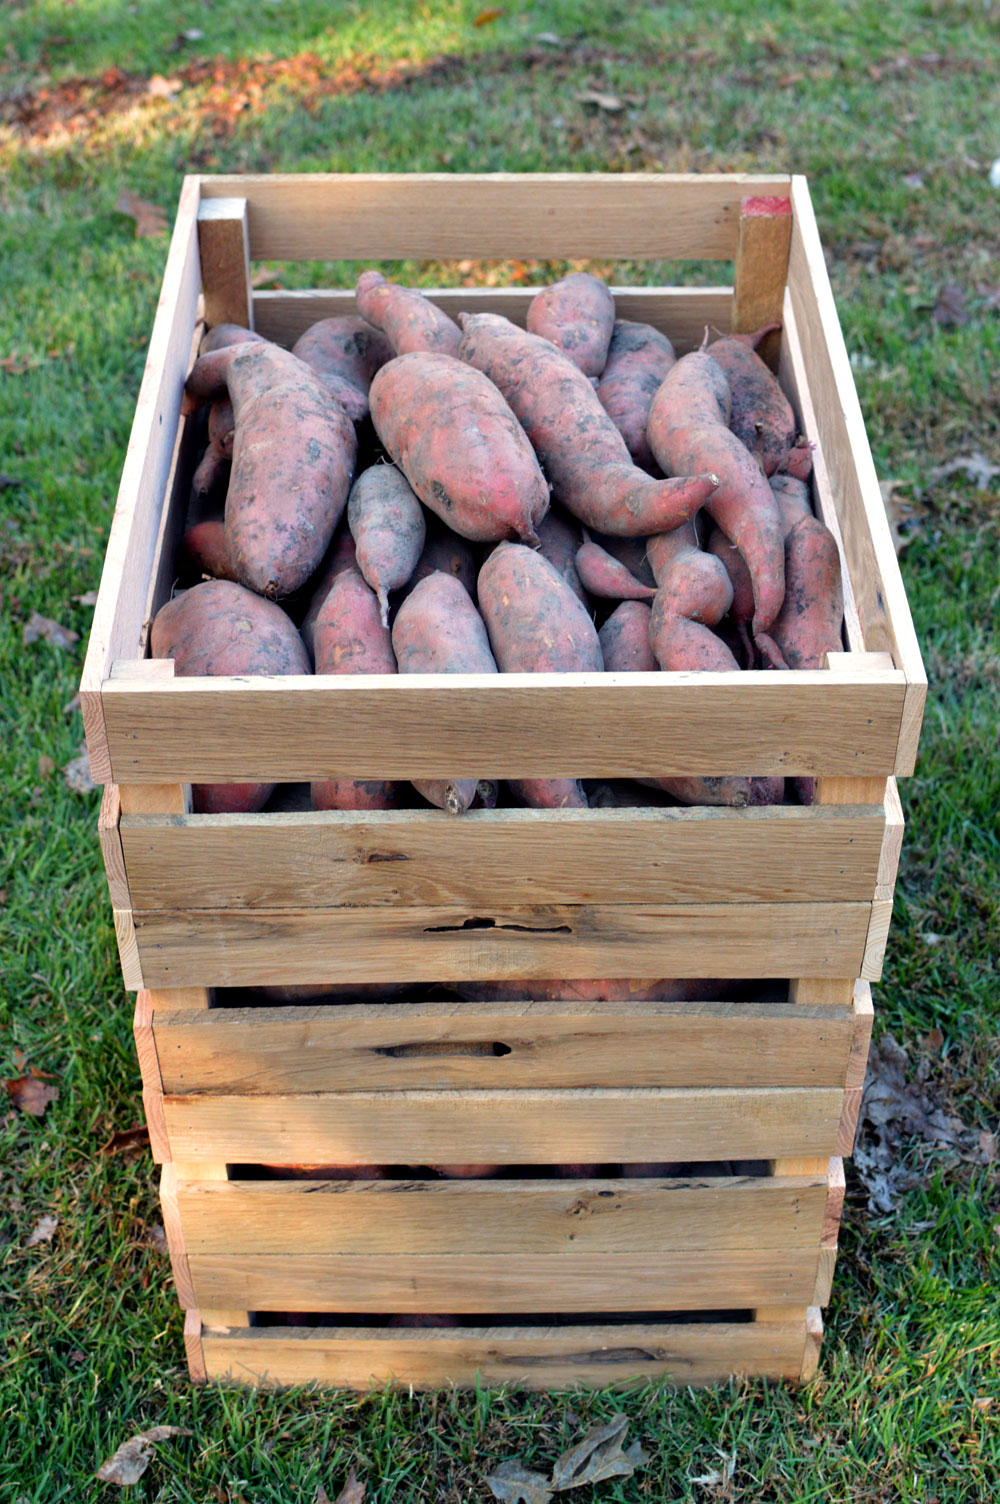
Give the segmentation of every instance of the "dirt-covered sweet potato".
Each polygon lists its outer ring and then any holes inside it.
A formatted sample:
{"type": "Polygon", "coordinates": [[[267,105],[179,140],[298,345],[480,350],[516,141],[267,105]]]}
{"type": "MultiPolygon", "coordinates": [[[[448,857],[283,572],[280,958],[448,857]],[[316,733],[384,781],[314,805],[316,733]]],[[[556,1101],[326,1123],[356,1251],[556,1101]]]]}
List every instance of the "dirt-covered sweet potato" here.
{"type": "Polygon", "coordinates": [[[598,633],[606,672],[655,672],[660,668],[650,645],[651,608],[643,601],[625,600],[606,620],[598,633]]]}
{"type": "Polygon", "coordinates": [[[361,274],[356,284],[355,297],[359,313],[365,320],[386,335],[396,355],[422,351],[457,356],[461,333],[453,320],[416,289],[389,282],[380,272],[369,270],[361,274]]]}
{"type": "Polygon", "coordinates": [[[388,593],[402,587],[412,576],[424,547],[426,532],[423,508],[403,474],[393,465],[375,465],[363,472],[354,483],[349,497],[347,514],[349,527],[355,542],[358,568],[379,599],[383,625],[388,625],[388,593]]]}
{"type": "Polygon", "coordinates": [[[657,390],[676,359],[672,341],[649,324],[627,320],[616,320],[605,366],[597,390],[599,400],[621,433],[635,464],[655,476],[662,474],[645,436],[650,407],[657,390]]]}
{"type": "Polygon", "coordinates": [[[537,545],[536,527],[548,508],[548,487],[527,437],[502,395],[486,376],[450,356],[417,352],[398,357],[377,372],[370,390],[371,415],[378,437],[421,501],[459,535],[479,542],[518,538],[537,545]]]}
{"type": "Polygon", "coordinates": [[[478,565],[475,551],[470,543],[439,522],[436,517],[425,518],[427,525],[426,541],[411,580],[411,588],[428,575],[439,571],[453,577],[459,581],[474,600],[475,596],[478,565]]]}
{"type": "Polygon", "coordinates": [[[182,537],[179,548],[179,567],[182,577],[198,579],[204,576],[235,581],[235,577],[227,550],[224,524],[221,519],[207,519],[188,528],[182,537]]]}
{"type": "Polygon", "coordinates": [[[575,559],[578,575],[589,593],[600,599],[649,601],[656,595],[656,589],[641,582],[615,557],[588,537],[578,550],[575,559]]]}
{"type": "Polygon", "coordinates": [[[355,316],[339,316],[318,321],[303,333],[292,347],[292,353],[307,364],[320,376],[355,424],[361,423],[369,414],[368,392],[374,373],[396,353],[386,335],[363,319],[355,316]]]}
{"type": "Polygon", "coordinates": [[[834,536],[812,512],[807,485],[788,476],[773,478],[772,483],[781,511],[785,537],[785,601],[770,633],[788,669],[825,669],[827,653],[842,651],[843,595],[839,554],[834,536]]]}
{"type": "Polygon", "coordinates": [[[228,393],[233,406],[236,425],[225,521],[228,553],[240,582],[264,595],[284,597],[300,587],[319,566],[346,504],[357,454],[355,427],[317,375],[298,358],[270,343],[244,342],[200,356],[187,379],[185,403],[188,409],[228,393]]]}
{"type": "MultiPolygon", "coordinates": [[[[459,581],[450,575],[436,571],[419,582],[401,602],[392,629],[392,644],[400,673],[496,673],[497,669],[484,624],[471,598],[459,581]]],[[[414,786],[425,799],[452,814],[462,814],[477,795],[477,779],[413,779],[414,786]]]]}
{"type": "Polygon", "coordinates": [[[634,465],[621,435],[602,406],[588,378],[551,343],[518,328],[501,316],[490,314],[463,315],[462,359],[483,373],[499,388],[529,437],[551,483],[554,497],[589,527],[609,534],[639,536],[673,527],[690,517],[715,489],[716,478],[707,465],[687,479],[655,480],[634,465]]]}
{"type": "Polygon", "coordinates": [[[197,497],[207,496],[227,480],[232,457],[235,421],[232,405],[227,398],[216,400],[210,405],[208,423],[208,445],[192,477],[192,489],[197,497]]]}
{"type": "Polygon", "coordinates": [[[586,377],[599,377],[604,370],[615,321],[614,299],[606,283],[590,273],[574,272],[543,289],[533,298],[527,310],[526,325],[530,333],[553,342],[586,377]]]}
{"type": "MultiPolygon", "coordinates": [[[[150,638],[151,656],[174,660],[175,673],[181,677],[282,675],[309,674],[310,666],[307,651],[293,623],[279,606],[228,580],[211,580],[196,585],[165,604],[153,620],[150,638]]],[[[251,812],[261,809],[272,791],[274,784],[210,784],[193,786],[194,810],[207,813],[232,811],[251,812]]]]}
{"type": "Polygon", "coordinates": [[[233,323],[220,323],[207,330],[200,341],[199,354],[203,355],[219,349],[242,343],[263,341],[264,337],[247,328],[233,323]]]}
{"type": "Polygon", "coordinates": [[[550,505],[549,511],[539,524],[537,529],[541,553],[553,566],[583,603],[587,605],[587,593],[578,575],[575,560],[576,553],[583,541],[583,532],[578,522],[557,505],[550,505]]]}
{"type": "Polygon", "coordinates": [[[716,341],[709,347],[709,353],[723,369],[729,382],[731,397],[729,428],[760,461],[766,475],[770,476],[784,463],[796,442],[797,424],[792,408],[771,370],[756,352],[757,346],[767,334],[780,329],[781,324],[769,324],[752,334],[727,336],[716,341]]]}

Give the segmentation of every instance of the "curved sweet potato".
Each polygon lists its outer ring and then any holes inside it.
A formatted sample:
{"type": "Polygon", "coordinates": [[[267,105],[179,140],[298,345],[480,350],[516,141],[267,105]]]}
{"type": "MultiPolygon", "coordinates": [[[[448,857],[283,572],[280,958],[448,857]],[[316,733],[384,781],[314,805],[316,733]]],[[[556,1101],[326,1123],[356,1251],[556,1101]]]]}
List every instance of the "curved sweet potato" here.
{"type": "Polygon", "coordinates": [[[650,644],[651,609],[642,601],[626,600],[608,617],[598,634],[601,645],[605,668],[608,672],[655,672],[660,668],[650,644]]]}
{"type": "Polygon", "coordinates": [[[658,476],[662,474],[645,436],[650,406],[660,385],[677,358],[671,340],[648,324],[626,320],[616,320],[605,366],[597,391],[598,398],[622,435],[635,464],[649,473],[658,476]]]}
{"type": "Polygon", "coordinates": [[[807,490],[803,484],[785,477],[780,488],[779,503],[785,528],[785,599],[780,613],[771,629],[771,635],[789,669],[825,669],[827,653],[842,651],[843,595],[839,554],[834,536],[810,510],[807,490]]]}
{"type": "Polygon", "coordinates": [[[272,596],[288,595],[304,583],[320,564],[346,503],[358,449],[353,424],[313,371],[293,355],[269,343],[244,343],[213,351],[196,361],[185,386],[187,409],[227,392],[233,405],[236,426],[226,512],[227,548],[239,581],[260,593],[272,596]]]}
{"type": "Polygon", "coordinates": [[[373,375],[396,353],[386,335],[363,319],[355,316],[342,316],[320,320],[304,332],[292,347],[292,353],[311,367],[322,379],[356,425],[369,415],[368,393],[373,375]]]}
{"type": "Polygon", "coordinates": [[[791,406],[772,372],[756,352],[756,346],[765,335],[780,328],[780,324],[768,324],[753,334],[724,337],[711,345],[708,352],[723,369],[729,382],[731,396],[730,429],[752,453],[757,455],[766,475],[770,476],[784,463],[796,442],[797,424],[791,406]]]}
{"type": "Polygon", "coordinates": [[[715,489],[716,481],[709,465],[687,479],[654,480],[634,465],[621,435],[601,405],[590,382],[569,359],[547,341],[517,328],[504,318],[493,314],[462,315],[462,359],[483,373],[500,389],[531,441],[550,480],[555,498],[589,527],[609,534],[638,536],[668,529],[689,518],[715,489]]]}
{"type": "Polygon", "coordinates": [[[199,346],[199,355],[245,342],[263,342],[263,337],[251,330],[233,323],[220,323],[205,332],[199,346]]]}
{"type": "Polygon", "coordinates": [[[386,335],[396,355],[422,351],[457,356],[461,333],[453,320],[417,290],[391,283],[379,272],[370,270],[361,274],[356,284],[355,299],[362,318],[386,335]]]}
{"type": "Polygon", "coordinates": [[[517,537],[537,544],[536,527],[548,508],[548,488],[528,439],[499,391],[486,376],[450,356],[414,352],[392,360],[375,375],[370,392],[371,415],[379,438],[420,499],[459,535],[479,542],[517,537]]]}
{"type": "Polygon", "coordinates": [[[582,531],[577,521],[556,505],[550,505],[550,509],[537,528],[541,554],[549,561],[583,603],[587,605],[587,594],[578,574],[575,561],[576,553],[583,541],[582,531]]]}
{"type": "Polygon", "coordinates": [[[600,599],[643,601],[653,599],[657,589],[642,583],[616,558],[589,537],[578,550],[575,559],[578,575],[589,593],[600,599]]]}
{"type": "Polygon", "coordinates": [[[232,405],[227,398],[212,402],[209,410],[208,429],[209,442],[192,479],[192,489],[199,496],[208,495],[216,486],[220,486],[227,475],[232,457],[235,421],[232,405]]]}
{"type": "Polygon", "coordinates": [[[615,308],[613,296],[605,281],[589,273],[574,272],[540,291],[532,300],[527,310],[526,325],[530,333],[548,340],[564,353],[586,377],[599,377],[604,369],[615,322],[615,308]]]}
{"type": "Polygon", "coordinates": [[[375,465],[363,472],[354,483],[349,497],[347,514],[349,527],[356,546],[358,568],[379,599],[382,623],[388,625],[388,593],[405,585],[415,570],[425,543],[426,532],[423,508],[404,475],[393,465],[375,465]]]}

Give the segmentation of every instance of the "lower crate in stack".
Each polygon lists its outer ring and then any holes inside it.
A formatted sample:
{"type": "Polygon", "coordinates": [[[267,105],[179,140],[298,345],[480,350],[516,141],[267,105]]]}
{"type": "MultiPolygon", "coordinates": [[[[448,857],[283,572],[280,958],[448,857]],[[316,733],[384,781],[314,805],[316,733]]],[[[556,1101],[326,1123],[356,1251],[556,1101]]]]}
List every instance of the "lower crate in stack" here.
{"type": "Polygon", "coordinates": [[[506,1383],[535,1388],[654,1380],[699,1385],[740,1373],[796,1380],[815,1370],[832,1275],[844,1183],[841,1156],[851,1150],[872,1017],[869,984],[858,982],[851,1003],[829,1002],[830,984],[798,982],[778,1001],[469,1003],[443,1000],[394,1003],[228,1006],[227,995],[193,988],[139,992],[135,1027],[154,1153],[162,1165],[162,1204],[193,1378],[276,1385],[311,1382],[340,1386],[506,1383]],[[441,1178],[432,1166],[472,1162],[499,1167],[490,1179],[441,1178]],[[298,1173],[291,1166],[349,1167],[298,1173]]]}

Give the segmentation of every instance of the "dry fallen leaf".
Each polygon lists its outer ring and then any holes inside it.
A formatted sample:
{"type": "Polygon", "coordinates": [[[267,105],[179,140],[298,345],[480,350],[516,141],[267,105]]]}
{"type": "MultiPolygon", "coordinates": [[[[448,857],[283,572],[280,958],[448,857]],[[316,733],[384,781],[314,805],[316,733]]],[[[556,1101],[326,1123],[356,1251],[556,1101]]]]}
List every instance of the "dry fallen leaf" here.
{"type": "Polygon", "coordinates": [[[153,1447],[156,1442],[177,1435],[192,1435],[191,1431],[185,1428],[170,1426],[156,1426],[146,1432],[137,1434],[125,1442],[97,1470],[96,1477],[102,1481],[113,1483],[122,1487],[129,1486],[137,1482],[146,1471],[153,1455],[153,1447]]]}
{"type": "Polygon", "coordinates": [[[10,375],[19,376],[25,374],[36,366],[37,362],[30,357],[23,357],[16,353],[0,358],[0,369],[10,375]]]}
{"type": "Polygon", "coordinates": [[[736,1456],[735,1452],[730,1456],[724,1456],[721,1469],[710,1468],[705,1474],[690,1478],[692,1483],[707,1491],[720,1493],[724,1492],[726,1499],[731,1498],[731,1487],[736,1465],[736,1456]]]}
{"type": "Polygon", "coordinates": [[[959,473],[963,474],[980,490],[987,490],[991,480],[1000,474],[1000,466],[992,464],[979,450],[972,454],[960,457],[933,470],[931,474],[931,479],[943,479],[959,473]]]}
{"type": "Polygon", "coordinates": [[[591,104],[609,113],[619,113],[625,108],[621,99],[614,95],[595,90],[589,90],[576,95],[577,101],[583,104],[591,104]]]}
{"type": "Polygon", "coordinates": [[[48,754],[41,754],[38,760],[38,776],[43,779],[49,777],[53,771],[55,766],[54,760],[48,754]]]}
{"type": "Polygon", "coordinates": [[[475,27],[479,28],[487,25],[495,21],[505,14],[505,8],[501,7],[491,7],[484,10],[477,15],[473,23],[475,27]]]}
{"type": "Polygon", "coordinates": [[[18,1078],[9,1079],[4,1082],[7,1093],[16,1107],[25,1114],[37,1117],[43,1116],[49,1104],[59,1099],[60,1091],[32,1073],[18,1078]]]}
{"type": "Polygon", "coordinates": [[[995,1135],[986,1129],[979,1133],[979,1141],[980,1159],[983,1164],[991,1164],[995,1161],[997,1148],[995,1135]]]}
{"type": "Polygon", "coordinates": [[[955,283],[946,283],[939,289],[932,314],[934,322],[943,327],[958,327],[966,325],[969,321],[966,293],[960,285],[955,283]]]}
{"type": "MultiPolygon", "coordinates": [[[[364,1504],[366,1489],[366,1485],[357,1479],[353,1466],[349,1472],[347,1480],[341,1492],[333,1504],[364,1504]]],[[[332,1504],[328,1496],[323,1486],[320,1482],[317,1487],[314,1504],[332,1504]]]]}
{"type": "Polygon", "coordinates": [[[165,1254],[169,1252],[165,1230],[162,1224],[158,1222],[151,1225],[148,1231],[147,1242],[157,1253],[165,1254]]]}
{"type": "Polygon", "coordinates": [[[147,1125],[137,1125],[129,1129],[115,1131],[99,1151],[101,1155],[111,1155],[128,1152],[137,1148],[143,1148],[148,1144],[149,1138],[147,1125]]]}
{"type": "Polygon", "coordinates": [[[179,90],[183,87],[182,80],[175,78],[166,78],[159,74],[154,74],[147,83],[146,91],[149,96],[169,101],[175,98],[179,90]]]}
{"type": "Polygon", "coordinates": [[[649,1460],[638,1441],[626,1451],[622,1450],[621,1444],[628,1426],[628,1418],[620,1413],[604,1425],[594,1428],[576,1445],[561,1456],[554,1465],[552,1475],[552,1488],[559,1491],[595,1483],[617,1476],[628,1477],[649,1460]]]}
{"type": "Polygon", "coordinates": [[[542,1475],[528,1469],[517,1459],[510,1459],[501,1463],[494,1473],[486,1477],[486,1482],[494,1496],[504,1504],[549,1504],[553,1497],[553,1492],[549,1481],[542,1475]]]}
{"type": "MultiPolygon", "coordinates": [[[[89,756],[85,744],[77,757],[69,762],[63,769],[64,781],[73,792],[80,794],[88,794],[94,791],[97,787],[92,778],[90,768],[89,756]]],[[[71,705],[66,707],[67,712],[76,707],[71,705]]]]}
{"type": "Polygon", "coordinates": [[[23,629],[22,638],[23,645],[29,645],[37,641],[43,640],[61,648],[68,648],[79,641],[79,634],[51,619],[45,618],[35,611],[23,629]]]}
{"type": "Polygon", "coordinates": [[[135,223],[137,238],[156,236],[166,233],[167,227],[167,220],[163,211],[156,205],[127,190],[123,190],[119,195],[115,205],[116,210],[131,217],[135,223]]]}
{"type": "Polygon", "coordinates": [[[25,1246],[29,1248],[42,1244],[50,1243],[58,1226],[58,1218],[50,1215],[44,1215],[36,1224],[28,1238],[25,1246]]]}

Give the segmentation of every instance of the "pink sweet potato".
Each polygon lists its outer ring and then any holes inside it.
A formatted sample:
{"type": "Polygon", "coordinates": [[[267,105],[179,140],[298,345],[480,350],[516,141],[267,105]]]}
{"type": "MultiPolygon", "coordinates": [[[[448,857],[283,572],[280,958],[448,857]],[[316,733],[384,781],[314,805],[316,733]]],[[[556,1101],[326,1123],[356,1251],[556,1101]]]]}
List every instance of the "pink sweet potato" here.
{"type": "Polygon", "coordinates": [[[599,633],[605,669],[610,672],[655,672],[660,668],[650,645],[651,609],[642,601],[624,601],[606,620],[599,633]]]}
{"type": "Polygon", "coordinates": [[[758,461],[728,429],[729,401],[728,380],[718,363],[702,350],[685,355],[668,373],[651,406],[647,435],[658,462],[667,473],[685,473],[711,465],[721,482],[705,502],[706,510],[746,560],[753,585],[755,608],[753,633],[766,632],[780,610],[784,592],[783,545],[779,511],[758,461]]]}
{"type": "Polygon", "coordinates": [[[353,424],[313,371],[290,353],[268,343],[246,342],[201,355],[189,375],[185,388],[187,409],[228,392],[236,416],[233,461],[226,504],[226,534],[228,553],[240,582],[270,597],[288,595],[303,584],[320,564],[346,503],[358,449],[353,424]]]}
{"type": "Polygon", "coordinates": [[[513,779],[508,781],[511,791],[518,803],[531,808],[548,809],[584,809],[589,806],[580,780],[570,779],[513,779]]]}
{"type": "Polygon", "coordinates": [[[183,576],[199,579],[204,576],[235,581],[235,577],[226,546],[224,522],[220,519],[209,519],[189,527],[182,537],[179,552],[179,563],[183,576]]]}
{"type": "Polygon", "coordinates": [[[300,627],[302,637],[314,660],[315,648],[313,633],[315,622],[336,576],[346,568],[357,568],[356,551],[353,539],[348,528],[342,524],[336,533],[321,567],[311,581],[311,598],[300,627]]]}
{"type": "MultiPolygon", "coordinates": [[[[309,674],[308,654],[296,628],[281,607],[228,580],[211,580],[192,587],[164,605],[153,620],[150,639],[152,657],[173,659],[177,676],[270,675],[309,674]]],[[[272,791],[274,784],[212,784],[193,786],[194,809],[199,812],[254,811],[261,809],[272,791]]]]}
{"type": "Polygon", "coordinates": [[[586,377],[599,377],[604,369],[615,322],[614,300],[606,282],[588,273],[576,272],[543,289],[532,300],[527,310],[526,325],[529,332],[550,341],[568,357],[586,377]]]}
{"type": "Polygon", "coordinates": [[[418,352],[429,352],[457,356],[461,334],[453,320],[417,290],[391,283],[379,272],[370,270],[361,274],[356,285],[355,295],[358,311],[365,320],[386,335],[396,355],[418,352]]]}
{"type": "Polygon", "coordinates": [[[760,461],[766,475],[770,476],[785,462],[796,441],[797,425],[791,406],[772,372],[756,352],[757,345],[765,335],[780,328],[780,324],[768,324],[754,334],[729,336],[718,340],[709,347],[709,353],[723,369],[729,382],[731,397],[729,428],[760,461]]]}
{"type": "Polygon", "coordinates": [[[578,550],[575,561],[579,577],[590,594],[600,599],[643,601],[653,599],[657,589],[642,583],[616,558],[589,537],[578,550]]]}
{"type": "Polygon", "coordinates": [[[369,414],[368,392],[374,373],[396,353],[383,332],[357,316],[342,316],[320,320],[304,332],[292,347],[292,353],[311,367],[322,379],[355,424],[361,423],[369,414]]]}
{"type": "Polygon", "coordinates": [[[669,370],[676,362],[676,355],[669,339],[649,324],[625,320],[616,320],[606,363],[597,391],[599,400],[621,433],[635,464],[649,473],[658,476],[662,473],[649,447],[646,430],[652,400],[669,370]]]}
{"type": "Polygon", "coordinates": [[[770,633],[788,669],[825,669],[827,652],[842,652],[843,596],[839,554],[834,537],[810,509],[807,487],[789,477],[775,477],[772,483],[778,496],[785,532],[785,601],[770,633]]]}
{"type": "MultiPolygon", "coordinates": [[[[490,648],[485,626],[470,596],[455,577],[437,572],[421,580],[401,603],[392,628],[392,643],[400,673],[496,673],[497,666],[490,648]]],[[[425,799],[453,814],[462,814],[477,795],[477,780],[413,779],[414,786],[425,799]]]]}
{"type": "Polygon", "coordinates": [[[457,579],[474,601],[478,568],[475,552],[470,544],[432,517],[427,520],[427,533],[425,545],[411,580],[411,588],[432,573],[439,571],[457,579]]]}
{"type": "Polygon", "coordinates": [[[537,530],[541,553],[553,566],[583,603],[587,605],[587,594],[576,569],[575,556],[583,541],[582,531],[577,521],[556,505],[551,505],[549,511],[539,524],[537,530]]]}
{"type": "Polygon", "coordinates": [[[655,587],[656,581],[648,558],[647,539],[643,537],[617,537],[597,532],[593,534],[595,540],[608,553],[622,564],[641,584],[655,587]]]}
{"type": "Polygon", "coordinates": [[[621,435],[601,405],[590,382],[569,359],[547,341],[517,328],[504,318],[493,314],[462,315],[463,334],[461,358],[483,373],[499,388],[529,437],[551,483],[555,498],[589,527],[610,534],[639,536],[676,526],[692,514],[715,489],[716,479],[709,466],[688,479],[654,480],[634,465],[621,435]]]}
{"type": "Polygon", "coordinates": [[[199,351],[200,355],[241,343],[263,341],[262,336],[243,326],[231,323],[220,323],[205,332],[200,342],[199,351]]]}
{"type": "Polygon", "coordinates": [[[226,397],[212,403],[209,410],[208,429],[209,442],[192,479],[192,489],[197,496],[206,496],[227,478],[232,456],[235,422],[232,405],[226,397]]]}
{"type": "Polygon", "coordinates": [[[376,374],[370,391],[371,415],[379,438],[421,501],[460,535],[479,542],[517,537],[537,545],[536,527],[548,508],[548,488],[528,439],[503,397],[487,377],[450,356],[414,352],[391,361],[376,374]]]}
{"type": "Polygon", "coordinates": [[[358,568],[378,597],[383,625],[388,626],[388,594],[409,582],[424,548],[426,532],[423,508],[404,475],[393,465],[375,465],[363,472],[353,484],[348,503],[348,524],[356,546],[358,568]]]}

